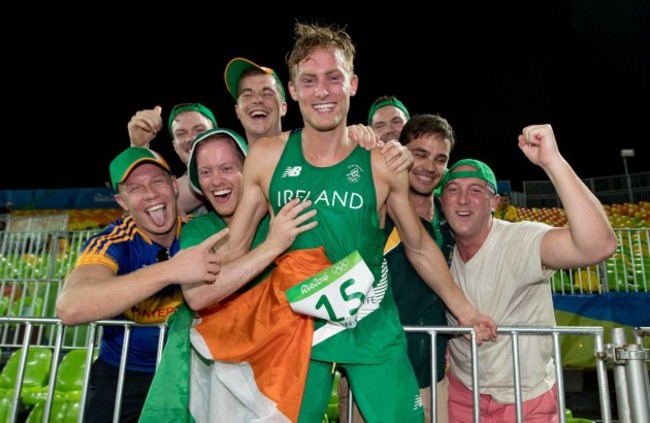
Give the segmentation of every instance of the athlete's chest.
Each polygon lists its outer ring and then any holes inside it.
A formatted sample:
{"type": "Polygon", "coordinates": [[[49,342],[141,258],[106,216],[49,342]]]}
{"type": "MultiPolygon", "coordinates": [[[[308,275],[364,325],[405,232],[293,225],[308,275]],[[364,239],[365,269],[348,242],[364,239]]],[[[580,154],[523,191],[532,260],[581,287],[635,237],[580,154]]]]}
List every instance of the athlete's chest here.
{"type": "Polygon", "coordinates": [[[300,198],[304,200],[311,200],[315,208],[339,208],[354,209],[361,208],[370,200],[369,196],[375,197],[371,170],[364,164],[354,160],[346,160],[345,162],[326,168],[317,168],[306,163],[285,165],[276,170],[275,177],[275,183],[271,184],[270,194],[271,200],[275,205],[280,207],[295,198],[300,198]]]}

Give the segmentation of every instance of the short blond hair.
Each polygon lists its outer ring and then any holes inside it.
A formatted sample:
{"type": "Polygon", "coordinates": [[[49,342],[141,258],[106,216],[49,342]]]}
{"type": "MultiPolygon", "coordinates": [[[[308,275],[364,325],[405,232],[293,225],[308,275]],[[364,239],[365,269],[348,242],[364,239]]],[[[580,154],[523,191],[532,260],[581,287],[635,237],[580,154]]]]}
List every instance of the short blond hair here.
{"type": "Polygon", "coordinates": [[[293,48],[287,55],[285,59],[289,69],[290,78],[294,83],[298,65],[310,55],[312,51],[318,48],[339,49],[343,54],[347,70],[352,74],[354,73],[354,60],[356,52],[356,48],[353,43],[349,34],[346,32],[345,27],[339,28],[333,25],[327,25],[296,23],[295,28],[295,40],[293,48]]]}

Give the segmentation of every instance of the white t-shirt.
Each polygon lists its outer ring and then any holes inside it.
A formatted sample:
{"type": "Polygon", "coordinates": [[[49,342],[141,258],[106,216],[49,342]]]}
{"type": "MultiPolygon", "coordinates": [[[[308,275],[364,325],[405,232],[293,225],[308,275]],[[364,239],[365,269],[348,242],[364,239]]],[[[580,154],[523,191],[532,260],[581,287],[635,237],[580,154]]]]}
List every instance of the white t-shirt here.
{"type": "MultiPolygon", "coordinates": [[[[454,279],[477,310],[493,318],[498,326],[525,326],[552,327],[556,325],[550,285],[548,279],[555,271],[542,269],[540,248],[542,236],[552,227],[538,222],[521,222],[513,223],[493,218],[493,224],[487,239],[474,257],[464,264],[455,247],[450,270],[454,279]]],[[[488,394],[500,403],[515,403],[515,398],[512,347],[512,336],[500,334],[495,342],[484,342],[478,349],[479,390],[481,394],[488,394]]],[[[552,355],[552,338],[548,335],[519,334],[520,371],[523,400],[532,399],[548,391],[555,384],[554,361],[552,355]]],[[[450,340],[450,369],[456,378],[471,389],[471,343],[462,336],[450,340]]],[[[458,325],[456,319],[448,313],[450,325],[458,325]]]]}

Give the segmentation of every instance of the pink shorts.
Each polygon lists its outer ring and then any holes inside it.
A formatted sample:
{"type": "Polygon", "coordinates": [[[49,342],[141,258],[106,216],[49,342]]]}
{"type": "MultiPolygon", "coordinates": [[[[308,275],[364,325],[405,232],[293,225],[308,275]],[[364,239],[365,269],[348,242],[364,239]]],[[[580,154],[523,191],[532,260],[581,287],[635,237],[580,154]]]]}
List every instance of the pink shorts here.
{"type": "MultiPolygon", "coordinates": [[[[473,400],[472,391],[465,386],[449,372],[447,374],[449,381],[448,415],[450,423],[473,423],[473,400]]],[[[556,385],[551,389],[538,397],[522,402],[522,409],[523,418],[525,422],[552,423],[559,422],[557,402],[557,394],[556,385]]],[[[490,395],[483,394],[479,395],[480,403],[480,422],[485,423],[517,422],[515,404],[505,404],[497,402],[490,395]]]]}

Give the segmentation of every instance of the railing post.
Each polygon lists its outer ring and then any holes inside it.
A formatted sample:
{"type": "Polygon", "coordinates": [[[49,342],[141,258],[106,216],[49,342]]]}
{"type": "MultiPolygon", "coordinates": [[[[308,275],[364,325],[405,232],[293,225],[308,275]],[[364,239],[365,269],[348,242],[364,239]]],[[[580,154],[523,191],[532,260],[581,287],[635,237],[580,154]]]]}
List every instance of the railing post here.
{"type": "Polygon", "coordinates": [[[613,343],[608,345],[608,360],[614,364],[614,377],[617,395],[618,413],[620,423],[645,422],[650,422],[650,405],[647,401],[649,397],[645,362],[649,361],[649,350],[643,348],[642,344],[628,344],[623,328],[612,328],[612,339],[613,343]]]}
{"type": "Polygon", "coordinates": [[[641,345],[631,344],[624,347],[620,352],[621,356],[625,360],[625,370],[627,379],[630,387],[629,392],[630,396],[629,401],[631,405],[630,409],[632,421],[637,422],[650,422],[650,404],[648,404],[648,389],[645,383],[645,363],[649,358],[648,349],[644,349],[641,345]]]}
{"type": "Polygon", "coordinates": [[[627,344],[624,328],[612,328],[611,334],[612,344],[607,344],[608,357],[608,361],[613,364],[613,371],[616,393],[619,423],[631,423],[631,418],[629,413],[630,407],[629,401],[628,386],[626,379],[625,369],[622,362],[618,360],[617,350],[627,344]]]}

